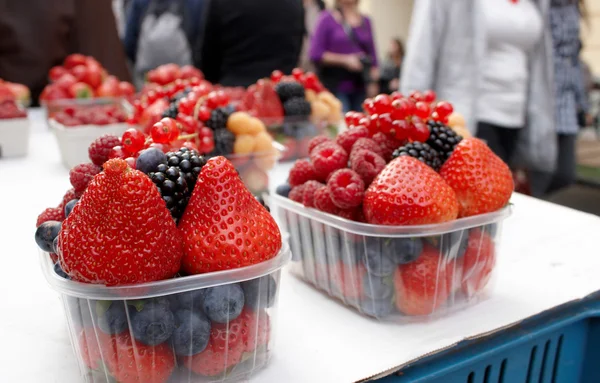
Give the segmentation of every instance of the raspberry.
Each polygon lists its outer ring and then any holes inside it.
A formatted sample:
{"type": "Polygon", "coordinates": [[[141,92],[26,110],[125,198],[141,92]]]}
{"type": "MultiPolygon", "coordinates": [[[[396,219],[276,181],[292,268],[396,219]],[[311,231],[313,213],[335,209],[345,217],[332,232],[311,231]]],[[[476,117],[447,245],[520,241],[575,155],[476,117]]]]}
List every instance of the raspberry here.
{"type": "Polygon", "coordinates": [[[314,204],[317,209],[327,213],[336,214],[340,210],[333,202],[330,195],[329,190],[326,186],[321,186],[314,194],[314,204]]]}
{"type": "Polygon", "coordinates": [[[350,153],[350,159],[352,159],[353,153],[359,150],[367,150],[375,153],[381,157],[383,157],[383,152],[380,146],[373,140],[369,138],[359,138],[354,144],[350,153]]]}
{"type": "Polygon", "coordinates": [[[352,128],[343,132],[338,135],[336,139],[336,143],[343,147],[349,154],[354,144],[358,139],[367,137],[369,136],[369,132],[367,128],[363,126],[359,126],[352,128]]]}
{"type": "Polygon", "coordinates": [[[350,209],[342,209],[337,212],[337,215],[341,217],[346,219],[355,221],[358,220],[359,214],[362,210],[359,208],[352,208],[350,209]]]}
{"type": "Polygon", "coordinates": [[[318,178],[315,169],[313,165],[310,161],[306,159],[302,159],[295,162],[289,174],[289,183],[292,187],[301,185],[311,180],[317,180],[318,178]]]}
{"type": "Polygon", "coordinates": [[[82,192],[76,192],[75,189],[71,188],[64,195],[61,202],[58,207],[60,209],[64,212],[64,208],[67,203],[74,199],[78,199],[82,196],[82,192]]]}
{"type": "Polygon", "coordinates": [[[84,192],[87,187],[89,183],[93,178],[96,175],[102,171],[100,167],[92,163],[88,163],[84,164],[81,164],[74,167],[70,170],[69,176],[71,184],[74,188],[76,192],[84,192]]]}
{"type": "Polygon", "coordinates": [[[303,202],[303,198],[305,186],[304,184],[300,185],[292,188],[288,196],[288,198],[296,202],[302,203],[303,202]]]}
{"type": "Polygon", "coordinates": [[[120,140],[116,135],[107,134],[99,137],[90,144],[88,151],[89,157],[92,162],[96,165],[101,166],[109,159],[109,155],[113,147],[120,145],[120,140]]]}
{"type": "Polygon", "coordinates": [[[313,137],[309,142],[308,145],[308,153],[310,154],[314,148],[321,144],[322,143],[327,142],[331,142],[331,140],[329,137],[322,135],[321,135],[313,137]]]}
{"type": "Polygon", "coordinates": [[[348,154],[342,147],[335,143],[331,142],[326,142],[315,147],[310,156],[318,178],[326,180],[329,175],[336,170],[344,168],[347,166],[348,158],[348,154]]]}
{"type": "Polygon", "coordinates": [[[372,138],[379,146],[382,152],[382,156],[385,160],[387,162],[391,161],[393,157],[393,152],[398,148],[403,145],[403,142],[398,140],[383,133],[376,133],[372,138]]]}
{"type": "Polygon", "coordinates": [[[333,202],[336,206],[342,209],[349,209],[361,205],[364,196],[365,184],[359,174],[350,169],[339,169],[331,175],[327,183],[333,202]]]}
{"type": "Polygon", "coordinates": [[[47,208],[38,216],[36,224],[36,227],[40,226],[43,223],[49,221],[59,221],[59,222],[64,220],[64,213],[63,209],[57,208],[47,208]]]}
{"type": "Polygon", "coordinates": [[[302,203],[307,207],[315,207],[315,193],[320,187],[326,186],[317,181],[312,180],[305,183],[303,192],[302,203]]]}
{"type": "Polygon", "coordinates": [[[385,160],[382,157],[375,153],[364,149],[353,151],[350,162],[351,162],[351,167],[362,179],[367,186],[370,185],[377,174],[382,171],[386,164],[385,160]]]}

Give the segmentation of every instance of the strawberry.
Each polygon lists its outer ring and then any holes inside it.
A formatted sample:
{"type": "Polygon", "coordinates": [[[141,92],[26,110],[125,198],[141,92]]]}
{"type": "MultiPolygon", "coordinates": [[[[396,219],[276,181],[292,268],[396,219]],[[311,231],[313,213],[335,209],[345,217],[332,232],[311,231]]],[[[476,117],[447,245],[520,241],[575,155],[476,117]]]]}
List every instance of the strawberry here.
{"type": "Polygon", "coordinates": [[[265,261],[276,256],[281,247],[281,234],[273,218],[244,185],[231,162],[223,156],[211,158],[202,169],[186,210],[179,224],[180,229],[184,237],[184,254],[181,267],[188,273],[195,274],[247,266],[265,261]]]}
{"type": "Polygon", "coordinates": [[[252,352],[260,346],[268,344],[270,332],[270,321],[269,316],[266,311],[262,310],[255,312],[247,308],[245,308],[238,318],[243,324],[242,338],[245,348],[245,352],[252,352]]]}
{"type": "Polygon", "coordinates": [[[84,327],[79,334],[79,354],[86,367],[93,369],[98,369],[102,362],[101,348],[110,342],[110,336],[92,327],[84,327]]]}
{"type": "Polygon", "coordinates": [[[469,233],[468,244],[463,259],[462,281],[461,286],[463,291],[468,297],[472,297],[486,286],[489,281],[496,262],[494,242],[486,232],[479,229],[474,229],[469,233]]]}
{"type": "Polygon", "coordinates": [[[144,382],[161,383],[167,382],[176,365],[175,357],[168,343],[164,343],[154,346],[148,346],[140,342],[133,340],[129,332],[126,331],[120,334],[114,335],[101,346],[102,354],[110,372],[119,383],[140,383],[144,382]]]}
{"type": "Polygon", "coordinates": [[[484,142],[476,138],[465,138],[457,145],[452,153],[440,170],[440,175],[455,192],[459,205],[459,217],[465,217],[492,212],[500,209],[508,203],[514,188],[513,178],[510,170],[506,164],[497,156],[492,151],[484,142]]]}
{"type": "Polygon", "coordinates": [[[429,245],[425,245],[421,254],[416,261],[403,265],[397,268],[394,275],[394,284],[396,291],[396,306],[398,310],[407,315],[425,315],[432,314],[439,307],[445,303],[449,296],[451,288],[452,273],[447,270],[445,264],[439,256],[439,250],[429,245]]]}
{"type": "Polygon", "coordinates": [[[196,373],[206,376],[216,376],[222,374],[229,368],[240,362],[246,349],[247,339],[249,329],[243,322],[244,318],[240,316],[226,325],[212,323],[209,342],[205,350],[200,353],[182,358],[183,363],[187,368],[196,373]]]}
{"type": "Polygon", "coordinates": [[[375,178],[365,193],[363,204],[363,210],[368,223],[387,225],[414,225],[440,223],[456,219],[458,211],[458,204],[454,192],[433,169],[416,159],[408,156],[401,156],[389,163],[375,178]]]}
{"type": "Polygon", "coordinates": [[[149,178],[141,172],[130,168],[124,160],[114,159],[103,164],[104,172],[99,174],[90,182],[86,191],[67,219],[63,223],[59,238],[59,247],[61,251],[60,263],[64,271],[75,281],[112,285],[140,283],[170,278],[178,272],[182,254],[182,244],[181,237],[169,212],[157,188],[149,178]]]}

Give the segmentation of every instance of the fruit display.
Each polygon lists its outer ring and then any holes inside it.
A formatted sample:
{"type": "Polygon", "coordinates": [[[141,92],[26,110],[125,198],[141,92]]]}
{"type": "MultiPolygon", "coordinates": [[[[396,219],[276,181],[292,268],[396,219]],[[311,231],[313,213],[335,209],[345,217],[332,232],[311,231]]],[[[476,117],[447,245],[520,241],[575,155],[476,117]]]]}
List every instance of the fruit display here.
{"type": "MultiPolygon", "coordinates": [[[[159,143],[147,145],[142,132],[131,129],[121,137],[107,136],[97,140],[89,147],[89,162],[77,165],[70,172],[71,189],[67,191],[59,207],[47,209],[37,218],[35,240],[41,251],[41,261],[46,279],[62,296],[74,350],[87,382],[152,382],[239,381],[266,365],[273,351],[272,342],[281,269],[291,256],[271,215],[244,185],[231,162],[222,156],[206,159],[195,150],[185,146],[163,154],[159,143]]],[[[158,138],[170,134],[170,125],[165,121],[152,136],[158,138]]]]}
{"type": "Polygon", "coordinates": [[[120,81],[114,76],[109,75],[105,68],[94,58],[77,53],[67,56],[62,65],[51,68],[48,75],[50,82],[43,90],[40,96],[40,104],[47,104],[56,100],[71,99],[107,98],[122,97],[132,97],[135,93],[135,88],[131,83],[124,81],[120,81]]]}
{"type": "Polygon", "coordinates": [[[509,200],[514,187],[509,167],[478,138],[460,136],[446,123],[454,108],[448,102],[436,101],[434,92],[414,93],[407,97],[398,94],[378,96],[365,102],[365,113],[351,112],[346,115],[347,129],[334,139],[323,136],[314,137],[309,144],[310,158],[297,160],[289,172],[288,183],[280,185],[272,199],[283,228],[290,233],[290,244],[295,258],[294,269],[301,277],[364,314],[377,317],[399,314],[406,316],[430,315],[450,309],[485,295],[494,269],[501,221],[510,214],[509,200]]]}
{"type": "Polygon", "coordinates": [[[146,81],[150,84],[156,84],[161,86],[165,86],[178,80],[187,80],[195,78],[199,80],[204,80],[204,75],[200,70],[190,65],[180,66],[172,63],[162,65],[150,71],[146,74],[146,81]]]}
{"type": "Polygon", "coordinates": [[[24,88],[28,95],[29,92],[27,88],[19,84],[4,82],[0,78],[0,158],[5,157],[13,157],[26,155],[28,150],[29,134],[30,124],[25,107],[29,100],[27,95],[25,99],[20,89],[24,88]]]}

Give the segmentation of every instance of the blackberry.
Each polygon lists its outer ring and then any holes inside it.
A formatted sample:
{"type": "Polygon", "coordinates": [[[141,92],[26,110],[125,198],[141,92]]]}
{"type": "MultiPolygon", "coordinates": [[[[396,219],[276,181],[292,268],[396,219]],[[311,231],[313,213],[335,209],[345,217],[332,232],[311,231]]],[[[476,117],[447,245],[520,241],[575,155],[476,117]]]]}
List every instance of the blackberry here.
{"type": "Polygon", "coordinates": [[[232,112],[231,111],[232,109],[228,107],[222,107],[216,109],[211,112],[211,116],[206,122],[206,126],[215,131],[222,130],[226,128],[227,121],[232,112]]]}
{"type": "Polygon", "coordinates": [[[287,101],[283,104],[285,116],[289,117],[298,116],[302,117],[306,117],[310,116],[311,112],[311,105],[308,101],[303,98],[292,98],[287,101]]]}
{"type": "Polygon", "coordinates": [[[299,83],[295,81],[282,81],[275,86],[275,90],[280,99],[282,103],[284,103],[289,100],[295,98],[300,98],[305,99],[305,90],[303,86],[299,83]]]}
{"type": "Polygon", "coordinates": [[[430,130],[430,136],[426,143],[438,152],[443,165],[448,158],[456,146],[463,138],[455,132],[449,127],[440,122],[431,120],[427,123],[430,130]]]}
{"type": "Polygon", "coordinates": [[[179,219],[182,215],[189,201],[201,169],[206,163],[205,159],[194,150],[190,150],[182,147],[179,151],[166,153],[166,163],[162,162],[157,165],[154,170],[147,173],[150,178],[158,188],[171,214],[175,220],[179,219]]]}
{"type": "Polygon", "coordinates": [[[429,146],[427,143],[416,142],[412,142],[405,145],[395,150],[393,154],[393,158],[406,155],[413,157],[423,162],[435,170],[438,171],[442,164],[440,157],[437,151],[429,146]]]}
{"type": "Polygon", "coordinates": [[[175,119],[177,117],[178,111],[178,103],[176,102],[172,102],[167,109],[163,112],[162,117],[163,118],[167,117],[175,119]]]}
{"type": "Polygon", "coordinates": [[[219,129],[214,132],[214,138],[213,136],[214,144],[214,150],[211,152],[211,156],[228,155],[233,153],[235,139],[235,135],[226,129],[219,129]]]}

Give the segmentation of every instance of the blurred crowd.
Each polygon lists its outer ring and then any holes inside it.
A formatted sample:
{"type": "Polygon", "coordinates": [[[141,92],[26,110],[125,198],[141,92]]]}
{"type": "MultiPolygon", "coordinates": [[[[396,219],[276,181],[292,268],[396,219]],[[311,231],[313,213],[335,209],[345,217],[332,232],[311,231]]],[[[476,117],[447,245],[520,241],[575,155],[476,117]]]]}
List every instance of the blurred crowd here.
{"type": "Polygon", "coordinates": [[[0,78],[29,85],[35,100],[46,83],[48,70],[70,53],[77,52],[93,56],[111,73],[123,80],[132,80],[140,87],[148,71],[165,63],[191,64],[201,69],[207,80],[227,86],[247,86],[277,69],[287,73],[297,66],[316,71],[324,85],[342,101],[345,110],[362,110],[362,101],[379,93],[433,89],[440,99],[449,100],[464,117],[471,132],[485,140],[498,155],[516,169],[526,169],[532,194],[540,196],[571,184],[575,178],[575,147],[578,130],[588,121],[590,75],[581,59],[580,25],[586,21],[585,0],[421,0],[415,1],[406,48],[401,40],[393,38],[385,55],[379,56],[376,50],[373,20],[359,11],[359,0],[337,0],[331,9],[321,0],[66,0],[60,2],[7,0],[0,3],[0,78]]]}

